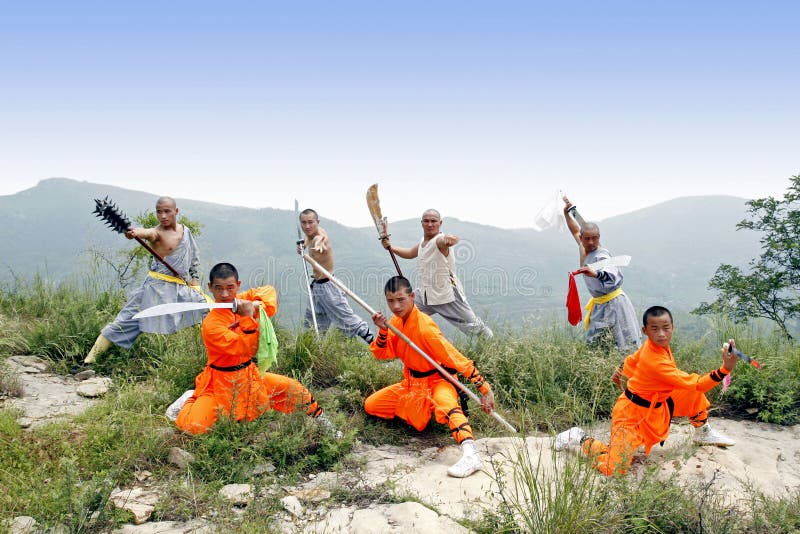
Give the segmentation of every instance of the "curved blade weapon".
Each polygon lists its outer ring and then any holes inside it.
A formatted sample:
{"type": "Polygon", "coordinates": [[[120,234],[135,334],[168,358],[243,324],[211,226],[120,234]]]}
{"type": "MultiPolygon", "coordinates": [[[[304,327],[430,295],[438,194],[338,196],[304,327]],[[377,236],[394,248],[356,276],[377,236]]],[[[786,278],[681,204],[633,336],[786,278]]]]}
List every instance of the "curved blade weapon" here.
{"type": "MultiPolygon", "coordinates": [[[[379,235],[380,240],[388,238],[390,234],[387,231],[388,225],[386,217],[382,216],[377,188],[379,188],[377,183],[369,187],[366,194],[366,199],[368,207],[379,235]]],[[[399,276],[403,276],[394,252],[390,249],[388,249],[396,269],[399,276]]]]}

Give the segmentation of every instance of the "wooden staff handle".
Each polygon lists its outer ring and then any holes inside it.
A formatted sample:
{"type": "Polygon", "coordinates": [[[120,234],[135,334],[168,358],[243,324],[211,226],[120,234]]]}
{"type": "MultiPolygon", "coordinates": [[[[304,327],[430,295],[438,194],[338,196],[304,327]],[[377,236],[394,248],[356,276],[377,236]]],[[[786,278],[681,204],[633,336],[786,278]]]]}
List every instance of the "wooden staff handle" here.
{"type": "Polygon", "coordinates": [[[154,250],[142,239],[134,235],[134,239],[148,251],[152,255],[172,272],[176,277],[181,279],[188,285],[189,285],[188,281],[173,267],[159,254],[154,250]]]}
{"type": "MultiPolygon", "coordinates": [[[[474,401],[480,404],[480,398],[462,384],[458,379],[453,376],[428,355],[400,330],[387,321],[387,327],[391,330],[421,356],[427,360],[442,376],[453,384],[458,389],[463,392],[474,401]]],[[[331,273],[308,255],[303,255],[303,258],[316,269],[325,275],[333,283],[367,311],[372,317],[376,312],[372,307],[354,293],[331,273]]],[[[510,424],[499,414],[493,410],[490,415],[513,433],[517,433],[517,429],[510,424]]]]}

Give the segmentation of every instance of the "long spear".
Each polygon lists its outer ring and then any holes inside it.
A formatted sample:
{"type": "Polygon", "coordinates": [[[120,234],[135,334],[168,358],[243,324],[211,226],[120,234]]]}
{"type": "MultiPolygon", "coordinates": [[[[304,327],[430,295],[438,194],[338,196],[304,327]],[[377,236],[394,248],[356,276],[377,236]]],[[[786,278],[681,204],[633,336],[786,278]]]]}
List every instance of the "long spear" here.
{"type": "MultiPolygon", "coordinates": [[[[314,329],[316,334],[319,335],[319,332],[312,292],[311,285],[306,263],[304,263],[301,256],[301,263],[305,276],[306,283],[305,284],[309,300],[309,308],[311,313],[314,329]]],[[[299,205],[297,200],[295,198],[295,216],[297,227],[297,237],[298,239],[296,243],[299,248],[305,241],[302,236],[299,220],[299,205]]],[[[302,255],[301,250],[298,250],[298,254],[302,255]]]]}
{"type": "MultiPolygon", "coordinates": [[[[93,213],[102,220],[113,230],[124,235],[131,228],[131,222],[119,208],[106,196],[104,200],[94,199],[96,204],[95,209],[93,213]]],[[[134,235],[134,239],[141,245],[154,257],[170,270],[177,278],[179,278],[189,285],[188,281],[172,266],[159,254],[148,245],[145,241],[134,235]]]]}
{"type": "MultiPolygon", "coordinates": [[[[426,353],[401,331],[393,325],[387,321],[387,327],[391,330],[421,356],[427,360],[440,374],[454,385],[458,389],[463,392],[471,399],[480,404],[480,398],[462,384],[457,378],[452,375],[426,353]]],[[[370,314],[370,317],[377,312],[363,300],[350,290],[347,286],[308,255],[304,254],[303,259],[324,275],[370,314]]],[[[490,415],[512,432],[515,433],[518,431],[499,414],[493,410],[490,415]]]]}

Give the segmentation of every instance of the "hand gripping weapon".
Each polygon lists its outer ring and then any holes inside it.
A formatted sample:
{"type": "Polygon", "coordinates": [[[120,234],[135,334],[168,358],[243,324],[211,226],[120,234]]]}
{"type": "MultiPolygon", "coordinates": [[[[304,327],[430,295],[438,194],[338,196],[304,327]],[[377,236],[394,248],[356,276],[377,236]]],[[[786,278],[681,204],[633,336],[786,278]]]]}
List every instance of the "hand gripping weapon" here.
{"type": "MultiPolygon", "coordinates": [[[[387,321],[387,327],[391,330],[421,356],[427,360],[442,376],[453,384],[458,390],[463,392],[471,399],[480,404],[480,398],[467,388],[455,377],[448,372],[439,364],[428,355],[409,338],[392,324],[387,321]]],[[[354,293],[343,283],[308,255],[303,255],[303,259],[310,264],[317,270],[323,273],[332,282],[361,306],[372,316],[377,312],[363,300],[354,293]]],[[[517,430],[499,414],[493,410],[491,416],[512,432],[516,434],[517,430]]]]}
{"type": "MultiPolygon", "coordinates": [[[[616,256],[613,256],[584,266],[596,272],[597,271],[609,267],[621,267],[629,265],[631,260],[631,255],[620,255],[616,256]]],[[[581,274],[580,270],[570,272],[573,275],[581,274]]]]}
{"type": "MultiPolygon", "coordinates": [[[[585,226],[586,222],[582,216],[578,211],[576,205],[573,205],[567,210],[578,223],[580,228],[582,228],[585,226]]],[[[566,196],[563,196],[562,199],[566,200],[566,196]]]]}
{"type": "MultiPolygon", "coordinates": [[[[309,308],[311,313],[314,329],[317,335],[319,334],[318,326],[312,292],[310,279],[308,273],[306,264],[302,258],[302,251],[297,253],[301,255],[300,260],[305,276],[305,284],[309,300],[309,308]]],[[[295,198],[295,219],[297,226],[297,238],[296,245],[301,246],[305,241],[302,235],[299,219],[299,205],[297,200],[295,198]]]]}
{"type": "MultiPolygon", "coordinates": [[[[119,208],[107,197],[102,200],[98,199],[94,199],[96,204],[95,209],[92,213],[105,222],[106,225],[113,230],[124,235],[131,228],[131,222],[119,208]]],[[[159,254],[155,251],[146,243],[141,238],[134,236],[134,239],[148,251],[155,258],[165,266],[178,278],[179,278],[189,285],[188,281],[159,254]]]]}
{"type": "Polygon", "coordinates": [[[760,370],[762,369],[762,365],[759,362],[735,348],[729,345],[728,352],[729,354],[732,353],[740,359],[745,362],[760,370]]]}
{"type": "MultiPolygon", "coordinates": [[[[366,199],[368,207],[379,235],[379,239],[382,240],[389,237],[387,230],[388,225],[386,217],[382,216],[377,188],[378,188],[378,184],[374,184],[368,188],[366,195],[366,199]]],[[[396,269],[399,276],[403,276],[394,252],[390,249],[388,249],[396,269]]]]}

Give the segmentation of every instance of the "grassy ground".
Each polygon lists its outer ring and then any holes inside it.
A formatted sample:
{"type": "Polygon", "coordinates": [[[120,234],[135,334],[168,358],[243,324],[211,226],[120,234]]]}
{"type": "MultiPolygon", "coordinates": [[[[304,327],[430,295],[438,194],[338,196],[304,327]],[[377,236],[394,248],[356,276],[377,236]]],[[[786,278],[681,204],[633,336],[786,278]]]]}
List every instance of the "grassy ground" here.
{"type": "MultiPolygon", "coordinates": [[[[193,437],[179,434],[163,415],[166,406],[189,387],[206,360],[198,329],[188,329],[172,336],[143,335],[129,352],[113,347],[94,369],[114,378],[115,388],[100,404],[75,420],[25,432],[17,426],[14,413],[0,409],[0,520],[28,514],[45,526],[64,525],[72,532],[104,531],[130,519],[107,502],[112,488],[133,482],[137,475],[149,470],[165,492],[152,520],[184,519],[213,515],[215,524],[244,532],[259,532],[279,507],[277,497],[257,500],[240,519],[216,494],[223,484],[249,482],[259,487],[291,483],[304,473],[348,468],[346,456],[355,439],[374,444],[402,444],[419,435],[402,423],[379,421],[365,417],[362,407],[366,395],[399,379],[400,366],[374,360],[361,340],[348,340],[334,332],[318,341],[310,333],[297,334],[279,327],[279,364],[275,372],[291,375],[309,386],[338,427],[346,429],[346,438],[338,443],[322,433],[306,416],[270,413],[249,424],[222,420],[208,435],[193,437]],[[187,473],[166,462],[173,445],[189,451],[197,458],[187,473]],[[275,466],[274,472],[255,474],[266,463],[275,466]]],[[[799,495],[780,500],[754,495],[752,511],[733,513],[718,497],[644,473],[640,478],[600,479],[582,462],[569,462],[553,482],[541,482],[531,462],[520,456],[517,477],[534,498],[517,502],[510,491],[505,505],[469,527],[480,532],[513,531],[558,532],[790,532],[800,529],[799,495]]],[[[471,342],[461,339],[458,346],[490,380],[504,414],[525,431],[553,431],[608,418],[617,393],[607,380],[624,355],[586,347],[577,331],[558,325],[523,332],[499,328],[494,339],[471,342]]],[[[124,296],[90,286],[51,286],[36,280],[0,292],[0,359],[12,354],[36,354],[49,359],[57,372],[68,373],[82,367],[81,362],[100,329],[122,305],[124,296]]],[[[718,413],[791,425],[800,421],[800,349],[776,335],[756,336],[749,329],[719,321],[691,339],[676,335],[674,349],[680,368],[703,373],[720,365],[720,340],[735,336],[742,351],[758,355],[763,371],[740,365],[730,390],[721,398],[717,388],[710,395],[718,413]]],[[[392,501],[389,493],[379,490],[366,494],[344,489],[333,498],[352,503],[392,501]]],[[[450,444],[445,428],[433,424],[420,435],[430,445],[450,444]]],[[[474,424],[483,438],[502,431],[484,415],[473,409],[474,424]]],[[[0,366],[0,393],[15,386],[0,366]]]]}

